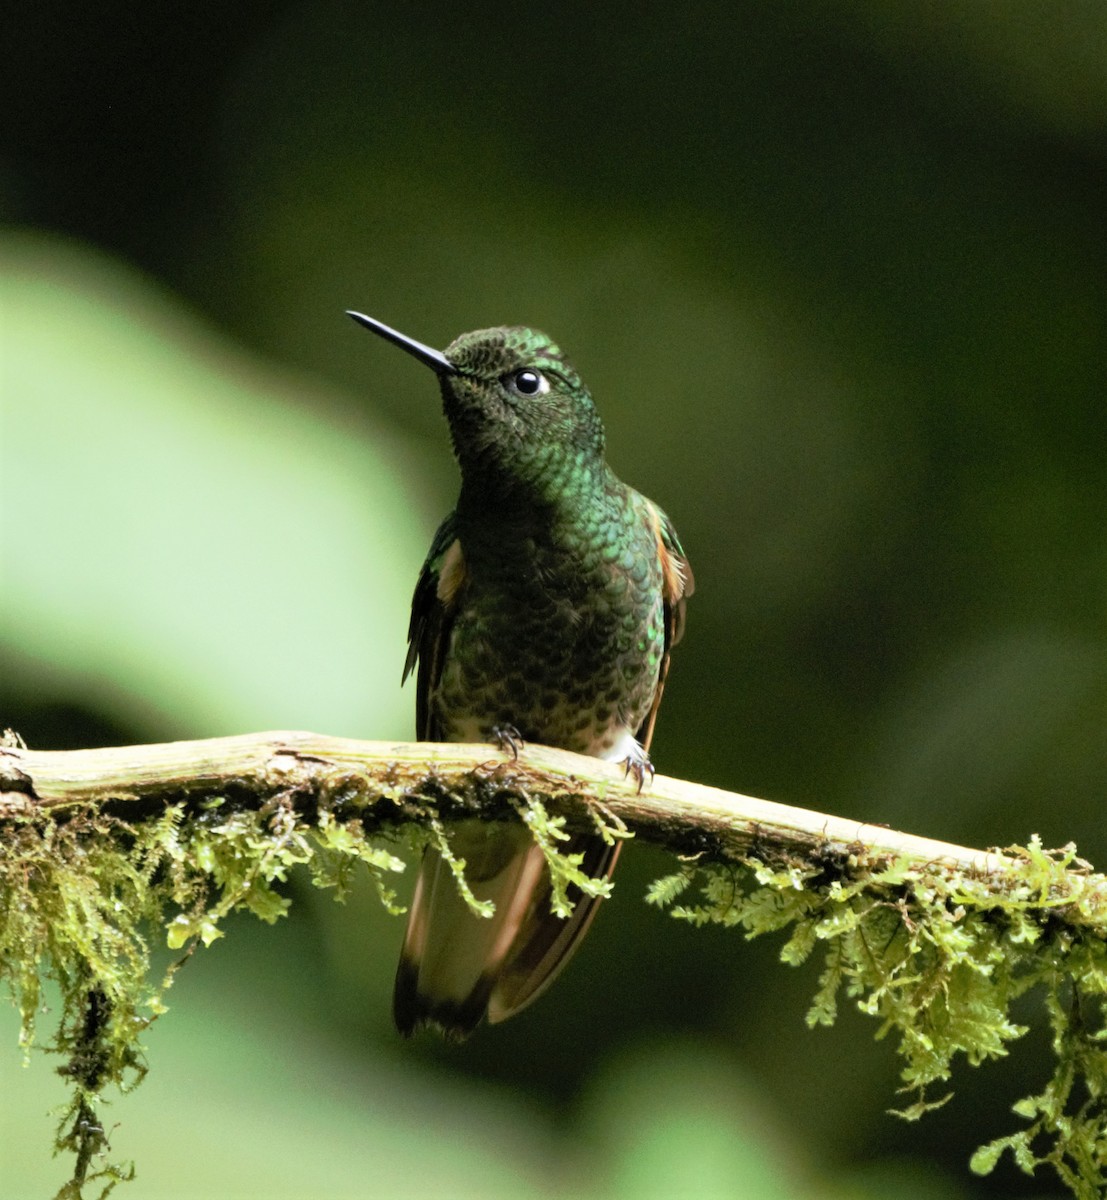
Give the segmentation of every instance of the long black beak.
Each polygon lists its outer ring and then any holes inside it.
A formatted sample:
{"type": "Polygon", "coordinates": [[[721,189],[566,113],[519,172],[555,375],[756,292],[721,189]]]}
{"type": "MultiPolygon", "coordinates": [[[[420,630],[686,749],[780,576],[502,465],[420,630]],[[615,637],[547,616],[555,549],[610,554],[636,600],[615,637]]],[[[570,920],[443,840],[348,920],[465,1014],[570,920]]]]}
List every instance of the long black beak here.
{"type": "Polygon", "coordinates": [[[380,321],[355,311],[347,310],[347,315],[368,329],[401,348],[440,375],[457,374],[456,368],[445,357],[442,353],[397,331],[380,321]]]}

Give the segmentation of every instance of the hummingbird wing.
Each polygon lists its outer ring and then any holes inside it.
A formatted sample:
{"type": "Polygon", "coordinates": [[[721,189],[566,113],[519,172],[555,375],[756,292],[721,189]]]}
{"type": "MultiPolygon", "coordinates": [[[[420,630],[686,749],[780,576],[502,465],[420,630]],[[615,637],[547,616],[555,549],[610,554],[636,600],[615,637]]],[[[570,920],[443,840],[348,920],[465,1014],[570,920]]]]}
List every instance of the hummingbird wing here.
{"type": "MultiPolygon", "coordinates": [[[[492,900],[497,912],[490,921],[475,917],[458,893],[452,870],[435,848],[428,845],[419,868],[394,987],[393,1012],[396,1026],[406,1037],[426,1022],[438,1025],[449,1038],[465,1038],[484,1016],[491,987],[510,940],[510,898],[527,893],[527,850],[535,848],[526,830],[477,822],[461,822],[452,831],[453,852],[465,862],[466,879],[477,901],[492,900]]],[[[444,733],[429,701],[440,678],[465,574],[465,566],[453,512],[440,524],[418,578],[413,596],[403,680],[416,670],[416,731],[419,740],[442,740],[444,733]]]]}
{"type": "Polygon", "coordinates": [[[403,670],[402,683],[417,667],[416,700],[416,735],[419,740],[441,740],[441,731],[437,729],[430,708],[429,697],[440,676],[459,590],[464,579],[464,562],[457,537],[455,514],[451,512],[439,526],[420,572],[413,596],[408,635],[408,649],[403,670]]]}
{"type": "MultiPolygon", "coordinates": [[[[495,1023],[510,1017],[535,1000],[553,981],[580,944],[597,911],[601,899],[582,895],[577,888],[569,888],[569,897],[575,904],[570,918],[560,919],[550,911],[551,887],[547,873],[541,876],[541,886],[535,886],[514,942],[492,990],[488,1006],[488,1021],[495,1023]]],[[[657,684],[648,714],[635,735],[644,750],[648,751],[669,666],[671,649],[681,638],[684,628],[686,598],[694,591],[694,577],[671,521],[661,509],[643,497],[648,518],[655,532],[661,573],[665,640],[657,684]]],[[[581,869],[594,878],[611,878],[622,843],[607,844],[602,838],[587,833],[575,836],[558,848],[565,854],[583,854],[581,869]]],[[[529,852],[541,855],[535,846],[529,852]]]]}
{"type": "Polygon", "coordinates": [[[694,576],[673,524],[665,513],[651,501],[645,500],[655,533],[662,578],[663,613],[665,638],[657,685],[649,711],[637,733],[638,742],[648,752],[669,668],[672,647],[678,643],[683,635],[685,623],[686,599],[694,593],[694,576]]]}
{"type": "MultiPolygon", "coordinates": [[[[544,860],[524,826],[466,820],[451,830],[452,852],[465,863],[465,878],[475,898],[496,905],[492,919],[478,919],[460,896],[451,867],[433,846],[426,847],[418,874],[394,987],[393,1010],[396,1026],[406,1037],[426,1022],[437,1025],[449,1038],[462,1039],[483,1019],[499,969],[519,929],[530,898],[544,871],[544,860]]],[[[416,671],[416,727],[419,740],[442,740],[444,732],[429,703],[440,678],[467,571],[452,512],[437,530],[414,590],[403,679],[416,671]]]]}

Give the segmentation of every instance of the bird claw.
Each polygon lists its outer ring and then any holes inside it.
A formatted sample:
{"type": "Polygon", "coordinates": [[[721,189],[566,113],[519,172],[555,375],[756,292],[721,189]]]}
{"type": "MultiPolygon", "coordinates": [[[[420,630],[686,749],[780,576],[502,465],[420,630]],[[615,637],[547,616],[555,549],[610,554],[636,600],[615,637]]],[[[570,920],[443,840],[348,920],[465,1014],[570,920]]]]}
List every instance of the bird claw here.
{"type": "Polygon", "coordinates": [[[525,744],[523,737],[513,725],[509,724],[493,726],[491,732],[491,742],[503,753],[511,752],[513,760],[518,760],[520,750],[525,744]]]}
{"type": "Polygon", "coordinates": [[[637,790],[640,794],[645,784],[645,778],[648,773],[651,782],[655,776],[655,770],[647,753],[639,747],[634,750],[623,759],[624,769],[624,779],[633,774],[637,784],[637,790]]]}

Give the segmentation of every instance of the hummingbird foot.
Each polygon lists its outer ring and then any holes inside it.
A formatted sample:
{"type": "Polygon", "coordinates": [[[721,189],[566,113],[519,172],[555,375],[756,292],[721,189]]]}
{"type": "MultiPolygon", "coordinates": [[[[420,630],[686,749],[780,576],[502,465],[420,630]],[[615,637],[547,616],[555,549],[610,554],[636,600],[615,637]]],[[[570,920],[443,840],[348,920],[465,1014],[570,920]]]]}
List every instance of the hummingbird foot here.
{"type": "Polygon", "coordinates": [[[510,752],[513,760],[517,760],[519,756],[519,751],[525,744],[523,737],[512,724],[497,724],[491,728],[491,741],[500,751],[506,753],[510,752]]]}
{"type": "Polygon", "coordinates": [[[622,761],[625,767],[624,778],[633,775],[637,783],[637,792],[641,792],[645,783],[645,778],[648,773],[651,783],[655,775],[655,770],[647,753],[638,743],[634,741],[633,748],[622,761]]]}

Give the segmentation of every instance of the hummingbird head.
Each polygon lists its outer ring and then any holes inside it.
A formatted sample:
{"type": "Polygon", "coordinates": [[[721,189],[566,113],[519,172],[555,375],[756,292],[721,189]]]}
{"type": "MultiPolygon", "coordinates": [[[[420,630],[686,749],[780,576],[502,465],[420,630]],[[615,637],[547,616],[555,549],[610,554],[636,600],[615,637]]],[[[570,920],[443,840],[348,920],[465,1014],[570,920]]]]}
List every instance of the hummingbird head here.
{"type": "Polygon", "coordinates": [[[455,372],[441,377],[445,409],[462,464],[470,454],[540,467],[561,456],[583,465],[588,461],[603,462],[604,431],[590,394],[564,353],[547,335],[527,327],[501,327],[462,334],[446,348],[445,355],[455,372]]]}
{"type": "Polygon", "coordinates": [[[440,353],[358,313],[350,316],[431,367],[439,375],[444,406],[464,481],[510,492],[524,488],[554,499],[577,482],[601,477],[604,466],[604,430],[591,395],[560,348],[546,334],[522,326],[499,327],[462,334],[440,353]]]}

